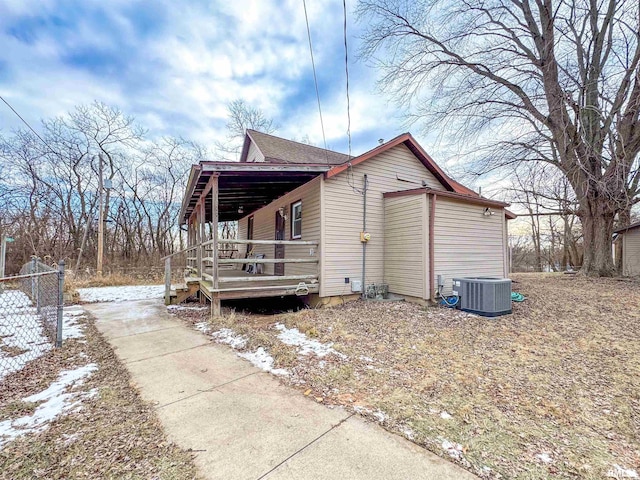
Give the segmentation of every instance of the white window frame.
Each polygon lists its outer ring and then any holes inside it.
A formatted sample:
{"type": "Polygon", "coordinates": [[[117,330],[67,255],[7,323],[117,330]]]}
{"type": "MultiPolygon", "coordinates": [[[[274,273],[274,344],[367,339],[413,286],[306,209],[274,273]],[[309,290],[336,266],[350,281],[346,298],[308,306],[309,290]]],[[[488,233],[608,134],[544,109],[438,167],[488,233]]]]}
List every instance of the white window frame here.
{"type": "Polygon", "coordinates": [[[291,204],[291,222],[290,226],[291,234],[291,239],[302,239],[302,200],[297,201],[291,204]],[[296,220],[296,209],[299,209],[300,213],[300,217],[299,220],[296,220]],[[296,233],[296,223],[299,227],[296,233]]]}

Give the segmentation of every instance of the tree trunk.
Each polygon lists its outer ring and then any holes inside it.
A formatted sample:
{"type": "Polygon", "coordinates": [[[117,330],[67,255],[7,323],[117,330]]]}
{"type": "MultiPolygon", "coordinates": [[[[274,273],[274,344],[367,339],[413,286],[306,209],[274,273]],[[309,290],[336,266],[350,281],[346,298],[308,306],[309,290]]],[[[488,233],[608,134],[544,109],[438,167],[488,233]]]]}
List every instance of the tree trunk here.
{"type": "Polygon", "coordinates": [[[612,239],[615,214],[615,210],[606,204],[603,199],[595,199],[591,198],[582,205],[580,211],[580,219],[582,223],[583,231],[584,253],[583,262],[581,272],[590,276],[614,276],[616,272],[613,260],[612,249],[612,239]]]}

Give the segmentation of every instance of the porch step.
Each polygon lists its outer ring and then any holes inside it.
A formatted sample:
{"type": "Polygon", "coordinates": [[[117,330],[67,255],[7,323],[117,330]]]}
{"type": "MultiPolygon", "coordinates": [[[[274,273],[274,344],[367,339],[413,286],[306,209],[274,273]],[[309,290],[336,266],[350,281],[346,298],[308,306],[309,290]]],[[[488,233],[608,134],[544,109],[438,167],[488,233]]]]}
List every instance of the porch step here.
{"type": "Polygon", "coordinates": [[[185,284],[178,284],[173,287],[170,292],[169,299],[169,304],[177,304],[181,303],[187,299],[195,294],[199,289],[199,279],[195,282],[190,281],[185,284]]]}

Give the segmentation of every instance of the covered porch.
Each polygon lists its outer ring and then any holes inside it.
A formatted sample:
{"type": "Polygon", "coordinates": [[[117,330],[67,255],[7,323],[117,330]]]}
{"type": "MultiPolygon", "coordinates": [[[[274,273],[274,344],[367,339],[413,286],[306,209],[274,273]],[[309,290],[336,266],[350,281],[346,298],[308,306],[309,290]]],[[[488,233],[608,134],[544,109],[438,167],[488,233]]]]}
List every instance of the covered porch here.
{"type": "Polygon", "coordinates": [[[180,215],[181,223],[187,234],[187,247],[165,258],[165,303],[178,303],[193,295],[198,295],[203,302],[206,298],[211,302],[213,315],[220,315],[220,300],[318,293],[319,283],[318,257],[290,258],[284,253],[287,245],[304,246],[317,250],[321,239],[290,240],[284,239],[284,228],[280,233],[276,227],[274,238],[255,240],[250,232],[244,239],[221,228],[223,222],[234,222],[269,204],[328,170],[328,165],[313,165],[258,163],[202,162],[192,168],[180,215]],[[312,269],[305,269],[305,274],[284,274],[283,264],[307,264],[312,269]],[[252,254],[255,247],[270,253],[257,255],[252,254]],[[271,269],[273,273],[261,273],[271,269]]]}

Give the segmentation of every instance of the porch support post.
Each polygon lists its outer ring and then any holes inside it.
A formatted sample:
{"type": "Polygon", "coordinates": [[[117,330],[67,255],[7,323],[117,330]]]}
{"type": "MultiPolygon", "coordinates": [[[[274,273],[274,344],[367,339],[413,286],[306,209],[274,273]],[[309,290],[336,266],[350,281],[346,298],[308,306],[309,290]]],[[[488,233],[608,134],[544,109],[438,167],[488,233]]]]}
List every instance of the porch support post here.
{"type": "Polygon", "coordinates": [[[211,222],[212,226],[212,258],[213,256],[212,268],[213,286],[214,292],[212,296],[212,316],[217,317],[221,315],[221,302],[219,297],[219,293],[215,291],[219,288],[218,265],[218,220],[219,216],[218,207],[218,195],[219,191],[218,184],[218,175],[212,176],[211,201],[212,218],[211,222]]]}
{"type": "Polygon", "coordinates": [[[202,243],[201,227],[202,219],[202,214],[201,209],[199,203],[196,207],[196,223],[194,226],[195,231],[196,259],[196,265],[197,273],[198,277],[202,278],[202,259],[201,248],[200,244],[202,243]]]}

